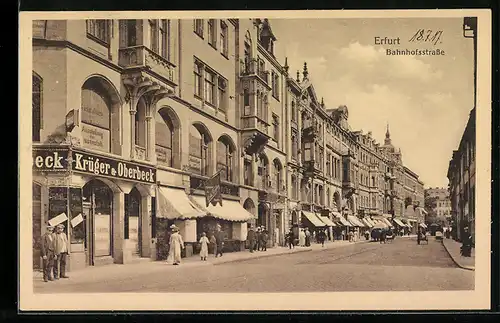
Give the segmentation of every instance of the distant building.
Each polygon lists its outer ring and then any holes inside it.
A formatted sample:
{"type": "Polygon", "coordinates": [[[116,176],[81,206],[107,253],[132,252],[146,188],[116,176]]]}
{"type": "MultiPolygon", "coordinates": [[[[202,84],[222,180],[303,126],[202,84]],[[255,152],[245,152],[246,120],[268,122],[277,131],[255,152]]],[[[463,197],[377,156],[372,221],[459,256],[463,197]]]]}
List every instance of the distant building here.
{"type": "Polygon", "coordinates": [[[430,188],[425,190],[425,198],[428,199],[436,198],[436,206],[434,210],[437,216],[443,216],[450,220],[451,216],[451,202],[448,189],[446,188],[439,188],[430,188]]]}

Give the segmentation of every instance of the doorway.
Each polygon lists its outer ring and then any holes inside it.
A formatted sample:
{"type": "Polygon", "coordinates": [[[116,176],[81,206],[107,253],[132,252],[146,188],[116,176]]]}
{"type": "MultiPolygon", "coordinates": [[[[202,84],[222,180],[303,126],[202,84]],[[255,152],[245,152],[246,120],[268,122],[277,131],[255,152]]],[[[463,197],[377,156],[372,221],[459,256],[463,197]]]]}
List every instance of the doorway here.
{"type": "Polygon", "coordinates": [[[102,263],[109,263],[112,258],[112,222],[113,200],[113,193],[109,187],[101,181],[97,180],[90,180],[83,188],[83,214],[86,220],[86,235],[85,242],[86,256],[88,265],[93,266],[102,263]]]}
{"type": "Polygon", "coordinates": [[[124,238],[129,241],[128,247],[134,257],[135,256],[140,257],[142,253],[141,246],[141,220],[140,222],[141,216],[142,207],[141,205],[142,197],[140,193],[136,187],[134,187],[129,194],[125,194],[125,208],[124,231],[124,238]]]}

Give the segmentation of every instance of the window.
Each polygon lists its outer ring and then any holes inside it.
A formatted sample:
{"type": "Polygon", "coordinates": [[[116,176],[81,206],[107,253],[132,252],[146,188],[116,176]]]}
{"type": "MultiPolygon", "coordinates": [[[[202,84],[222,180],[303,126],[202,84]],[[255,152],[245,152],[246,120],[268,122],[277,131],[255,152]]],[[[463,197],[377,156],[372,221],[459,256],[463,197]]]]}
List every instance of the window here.
{"type": "Polygon", "coordinates": [[[297,180],[295,176],[293,174],[291,178],[292,194],[292,198],[296,200],[298,199],[298,195],[297,180]]]}
{"type": "Polygon", "coordinates": [[[279,99],[279,76],[277,73],[273,73],[272,79],[273,77],[272,84],[272,92],[274,98],[279,99]]]}
{"type": "Polygon", "coordinates": [[[194,92],[195,96],[202,98],[203,93],[202,92],[202,85],[203,65],[200,63],[195,61],[194,68],[194,85],[195,83],[194,92]]]}
{"type": "Polygon", "coordinates": [[[218,140],[217,145],[217,170],[221,170],[221,179],[228,181],[232,181],[233,177],[233,168],[232,164],[233,150],[232,146],[227,138],[223,137],[218,140]]]}
{"type": "Polygon", "coordinates": [[[203,38],[204,20],[202,19],[195,19],[194,22],[194,32],[202,38],[203,38]]]}
{"type": "Polygon", "coordinates": [[[218,109],[224,112],[228,111],[227,110],[227,99],[226,95],[227,91],[226,92],[227,83],[225,79],[221,77],[218,77],[218,109]]]}
{"type": "Polygon", "coordinates": [[[312,147],[311,143],[307,142],[303,143],[303,161],[310,161],[312,158],[312,147]]]}
{"type": "Polygon", "coordinates": [[[291,136],[292,144],[292,158],[296,160],[297,160],[298,156],[298,139],[297,132],[293,131],[291,136]]]}
{"type": "Polygon", "coordinates": [[[216,48],[217,41],[216,40],[216,24],[215,26],[216,20],[214,19],[209,19],[208,22],[208,43],[215,48],[216,48]]]}
{"type": "Polygon", "coordinates": [[[81,95],[82,103],[82,108],[81,109],[83,141],[84,146],[88,146],[102,151],[109,152],[110,150],[110,141],[109,141],[111,126],[111,117],[110,113],[111,105],[111,100],[109,96],[99,83],[94,79],[90,79],[83,86],[81,95]]]}
{"type": "Polygon", "coordinates": [[[251,111],[250,106],[250,95],[248,91],[248,89],[244,89],[243,93],[244,111],[244,115],[246,116],[250,115],[251,111]]]}
{"type": "Polygon", "coordinates": [[[161,19],[161,23],[160,27],[161,41],[161,56],[167,60],[168,61],[170,61],[171,57],[171,53],[170,32],[170,20],[161,19]]]}
{"type": "Polygon", "coordinates": [[[261,181],[261,188],[266,188],[270,185],[268,185],[269,174],[268,161],[266,156],[262,154],[259,156],[258,173],[259,177],[260,175],[261,181]]]}
{"type": "Polygon", "coordinates": [[[215,105],[215,88],[216,76],[214,72],[205,69],[205,80],[204,95],[204,101],[212,105],[215,105]]]}
{"type": "Polygon", "coordinates": [[[106,45],[110,44],[109,43],[109,21],[107,20],[86,20],[87,34],[88,35],[101,42],[106,45]]]}
{"type": "Polygon", "coordinates": [[[292,101],[291,104],[291,120],[295,122],[296,122],[296,106],[294,101],[292,101]]]}
{"type": "Polygon", "coordinates": [[[127,47],[138,45],[137,44],[137,21],[135,20],[127,20],[126,23],[126,33],[127,39],[126,37],[127,47]]]}
{"type": "Polygon", "coordinates": [[[251,158],[252,158],[250,155],[250,159],[246,158],[244,160],[244,184],[249,186],[253,185],[252,180],[252,162],[251,158]]]}
{"type": "Polygon", "coordinates": [[[42,90],[42,82],[41,78],[34,74],[33,73],[32,78],[33,85],[32,83],[32,142],[40,142],[40,132],[42,127],[41,124],[42,90]]]}
{"type": "Polygon", "coordinates": [[[189,150],[189,168],[192,172],[197,174],[206,176],[210,175],[210,168],[211,164],[210,155],[210,147],[211,141],[209,136],[202,126],[197,124],[190,127],[189,150]]]}
{"type": "Polygon", "coordinates": [[[275,159],[274,164],[274,186],[277,192],[280,192],[282,189],[281,175],[282,167],[279,161],[275,159]]]}
{"type": "Polygon", "coordinates": [[[331,158],[330,154],[327,154],[326,163],[326,172],[328,176],[331,176],[331,158]]]}
{"type": "Polygon", "coordinates": [[[158,21],[156,20],[149,20],[150,30],[150,48],[153,52],[158,53],[159,53],[158,38],[158,21]]]}
{"type": "Polygon", "coordinates": [[[221,28],[220,37],[220,49],[222,54],[227,57],[228,55],[228,28],[225,22],[221,20],[220,25],[220,30],[221,28]]]}
{"type": "Polygon", "coordinates": [[[180,168],[179,143],[180,140],[178,127],[174,125],[179,123],[178,121],[170,108],[161,108],[156,114],[155,118],[156,122],[155,131],[155,141],[156,145],[155,150],[158,163],[168,167],[180,168]]]}
{"type": "Polygon", "coordinates": [[[278,116],[273,114],[273,138],[278,144],[279,142],[279,118],[278,116]]]}

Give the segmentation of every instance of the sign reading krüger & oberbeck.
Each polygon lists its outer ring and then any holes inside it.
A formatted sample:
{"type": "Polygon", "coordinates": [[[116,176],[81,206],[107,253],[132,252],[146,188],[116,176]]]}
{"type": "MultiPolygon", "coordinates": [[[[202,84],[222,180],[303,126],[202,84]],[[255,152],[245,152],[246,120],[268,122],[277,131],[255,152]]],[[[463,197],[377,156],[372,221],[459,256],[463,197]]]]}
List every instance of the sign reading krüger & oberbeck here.
{"type": "MultiPolygon", "coordinates": [[[[156,182],[156,169],[151,167],[128,162],[121,161],[89,153],[77,151],[71,151],[72,163],[72,170],[78,172],[90,174],[97,176],[103,176],[148,183],[152,184],[156,182]]],[[[50,149],[35,149],[33,155],[33,166],[34,170],[43,171],[62,171],[67,170],[67,157],[69,154],[60,150],[51,153],[50,149]]]]}

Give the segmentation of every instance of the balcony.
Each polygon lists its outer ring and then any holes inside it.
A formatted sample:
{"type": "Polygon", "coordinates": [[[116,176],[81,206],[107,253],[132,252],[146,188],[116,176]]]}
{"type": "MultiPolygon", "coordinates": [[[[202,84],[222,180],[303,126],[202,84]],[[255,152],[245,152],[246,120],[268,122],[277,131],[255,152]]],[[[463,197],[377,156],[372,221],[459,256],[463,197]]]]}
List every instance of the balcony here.
{"type": "Polygon", "coordinates": [[[304,176],[309,177],[313,177],[313,176],[322,174],[321,164],[317,161],[313,160],[303,161],[304,172],[304,176]]]}
{"type": "Polygon", "coordinates": [[[254,115],[255,116],[245,116],[241,118],[242,138],[244,146],[245,151],[250,154],[257,153],[263,150],[263,149],[268,142],[270,138],[269,131],[269,124],[265,121],[259,117],[254,115]]]}
{"type": "Polygon", "coordinates": [[[143,70],[154,73],[159,79],[172,85],[175,85],[175,65],[143,45],[135,46],[119,49],[119,54],[118,65],[128,70],[143,70]]]}
{"type": "Polygon", "coordinates": [[[245,78],[257,77],[259,79],[266,85],[269,87],[269,71],[263,70],[259,68],[258,60],[254,59],[246,60],[240,59],[240,77],[245,78]]]}

